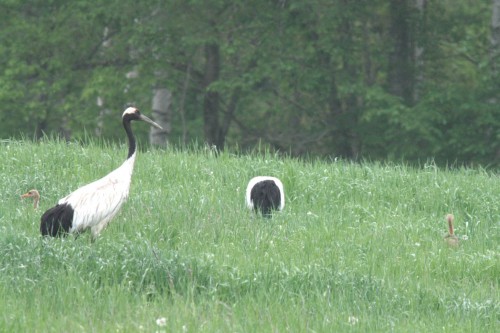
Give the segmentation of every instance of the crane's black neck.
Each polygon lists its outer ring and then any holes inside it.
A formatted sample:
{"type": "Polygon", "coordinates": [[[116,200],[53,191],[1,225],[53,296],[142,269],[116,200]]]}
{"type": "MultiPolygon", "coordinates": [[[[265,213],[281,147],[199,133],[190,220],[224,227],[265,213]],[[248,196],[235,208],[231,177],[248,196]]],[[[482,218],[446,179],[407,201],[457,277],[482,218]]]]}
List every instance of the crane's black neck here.
{"type": "Polygon", "coordinates": [[[129,147],[127,159],[131,157],[136,151],[136,140],[131,127],[131,119],[128,117],[124,117],[123,120],[123,125],[127,135],[129,143],[129,147]]]}

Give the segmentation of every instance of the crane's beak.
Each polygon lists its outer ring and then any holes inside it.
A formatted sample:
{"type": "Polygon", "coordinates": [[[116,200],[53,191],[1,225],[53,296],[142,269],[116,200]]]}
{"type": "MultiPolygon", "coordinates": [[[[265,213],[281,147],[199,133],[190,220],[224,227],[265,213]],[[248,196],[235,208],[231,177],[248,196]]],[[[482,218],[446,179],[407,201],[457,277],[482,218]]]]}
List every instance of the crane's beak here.
{"type": "Polygon", "coordinates": [[[28,193],[24,193],[26,194],[22,194],[21,197],[22,198],[26,198],[32,196],[28,193]]]}
{"type": "Polygon", "coordinates": [[[163,130],[163,128],[155,122],[149,118],[141,114],[139,118],[140,120],[144,121],[157,128],[163,130]]]}

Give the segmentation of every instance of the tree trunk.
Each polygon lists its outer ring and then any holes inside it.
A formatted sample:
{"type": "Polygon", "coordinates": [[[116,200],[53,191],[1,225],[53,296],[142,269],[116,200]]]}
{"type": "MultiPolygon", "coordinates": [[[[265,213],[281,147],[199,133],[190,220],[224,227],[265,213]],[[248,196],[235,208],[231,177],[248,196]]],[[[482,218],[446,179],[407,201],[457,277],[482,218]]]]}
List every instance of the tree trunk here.
{"type": "MultiPolygon", "coordinates": [[[[492,9],[491,34],[490,51],[491,73],[493,82],[498,82],[498,65],[500,54],[500,0],[493,0],[492,9]]],[[[494,158],[497,162],[500,161],[500,148],[497,148],[494,158]]],[[[497,104],[497,97],[493,97],[488,101],[492,104],[497,104]]]]}
{"type": "MultiPolygon", "coordinates": [[[[416,41],[414,49],[415,75],[415,82],[413,92],[413,102],[416,103],[420,98],[420,91],[424,81],[424,51],[425,53],[424,42],[417,43],[416,41]]],[[[419,22],[419,28],[418,33],[423,37],[425,42],[427,25],[426,18],[426,8],[427,0],[415,0],[415,5],[418,12],[419,22]]],[[[423,40],[420,37],[419,40],[423,40]]]]}
{"type": "Polygon", "coordinates": [[[225,143],[225,139],[227,135],[230,125],[237,107],[238,102],[240,94],[240,89],[236,88],[232,93],[230,100],[223,119],[222,125],[219,132],[219,143],[221,147],[224,147],[225,143]]]}
{"type": "Polygon", "coordinates": [[[376,81],[376,77],[375,70],[373,67],[372,57],[369,44],[370,28],[367,21],[362,22],[363,30],[363,54],[364,82],[366,86],[373,86],[376,81]]]}
{"type": "Polygon", "coordinates": [[[182,144],[185,145],[187,144],[187,136],[188,132],[186,122],[186,118],[185,105],[188,88],[190,79],[191,79],[191,66],[190,62],[187,66],[186,71],[181,97],[179,105],[179,112],[181,120],[182,134],[182,144]]]}
{"type": "Polygon", "coordinates": [[[414,87],[414,70],[413,57],[415,53],[412,40],[411,25],[411,12],[409,0],[391,0],[390,5],[390,25],[389,34],[392,39],[392,49],[389,56],[389,62],[388,77],[389,91],[394,95],[402,97],[407,105],[413,105],[414,87]]]}
{"type": "Polygon", "coordinates": [[[206,142],[211,146],[214,145],[218,148],[223,148],[220,136],[219,114],[220,100],[219,92],[210,91],[210,84],[218,80],[220,68],[220,61],[219,46],[214,43],[205,44],[205,67],[203,85],[205,92],[203,108],[204,122],[204,134],[206,142]]]}
{"type": "Polygon", "coordinates": [[[157,146],[166,147],[168,143],[168,136],[171,130],[171,110],[172,94],[168,89],[164,88],[157,88],[153,90],[153,98],[152,103],[153,117],[154,121],[164,128],[162,130],[155,127],[151,127],[150,132],[150,143],[157,146]]]}
{"type": "MultiPolygon", "coordinates": [[[[342,96],[337,88],[341,86],[338,81],[335,69],[332,69],[330,82],[329,107],[330,108],[333,146],[336,148],[335,155],[354,160],[359,157],[360,147],[358,134],[359,120],[359,103],[356,94],[351,92],[342,96]]],[[[341,17],[340,26],[339,43],[347,49],[355,49],[354,30],[353,20],[347,15],[341,17]]],[[[359,68],[350,56],[344,53],[341,59],[343,71],[353,78],[358,77],[363,70],[359,68]]],[[[343,0],[341,5],[347,9],[350,7],[350,0],[343,0]]]]}
{"type": "Polygon", "coordinates": [[[104,120],[106,115],[112,114],[111,110],[105,107],[104,105],[104,101],[102,97],[98,96],[96,102],[96,104],[99,110],[99,112],[96,123],[96,127],[94,130],[96,137],[101,137],[104,131],[104,120]]]}
{"type": "Polygon", "coordinates": [[[498,59],[500,55],[500,0],[493,0],[492,16],[491,29],[491,35],[490,52],[491,64],[493,72],[493,75],[497,76],[498,66],[498,59]]]}
{"type": "Polygon", "coordinates": [[[47,120],[46,118],[37,122],[35,130],[35,138],[37,141],[41,139],[46,131],[47,125],[47,120]]]}

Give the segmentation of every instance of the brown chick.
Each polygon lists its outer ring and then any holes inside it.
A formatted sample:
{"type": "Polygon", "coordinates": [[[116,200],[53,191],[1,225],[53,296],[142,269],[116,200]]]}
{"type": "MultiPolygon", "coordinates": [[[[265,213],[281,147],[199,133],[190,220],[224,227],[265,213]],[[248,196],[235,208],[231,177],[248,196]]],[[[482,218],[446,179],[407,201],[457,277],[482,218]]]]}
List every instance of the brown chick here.
{"type": "Polygon", "coordinates": [[[449,246],[456,247],[459,245],[459,241],[458,237],[454,234],[454,229],[453,225],[454,217],[452,214],[448,214],[446,217],[448,224],[449,232],[444,238],[445,241],[449,246]]]}
{"type": "Polygon", "coordinates": [[[33,189],[22,195],[21,194],[21,198],[33,198],[34,208],[35,210],[36,208],[37,210],[40,199],[40,195],[39,192],[35,189],[33,189]]]}

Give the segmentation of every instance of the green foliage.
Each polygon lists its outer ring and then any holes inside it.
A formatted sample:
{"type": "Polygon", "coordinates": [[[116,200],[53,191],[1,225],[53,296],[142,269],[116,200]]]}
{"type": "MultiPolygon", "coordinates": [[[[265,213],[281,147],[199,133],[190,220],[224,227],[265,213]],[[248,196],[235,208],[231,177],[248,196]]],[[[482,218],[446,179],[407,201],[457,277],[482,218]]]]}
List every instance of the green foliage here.
{"type": "Polygon", "coordinates": [[[438,163],[479,164],[496,167],[500,164],[498,94],[497,59],[491,58],[491,1],[482,0],[473,6],[466,1],[430,1],[420,10],[410,1],[404,0],[404,12],[395,12],[398,2],[376,1],[206,1],[80,1],[69,4],[63,1],[11,1],[0,4],[0,133],[3,138],[36,137],[56,133],[67,138],[83,138],[86,133],[96,133],[104,139],[121,138],[121,125],[114,120],[127,104],[136,104],[149,115],[153,87],[166,87],[173,93],[171,143],[204,142],[204,98],[208,92],[218,94],[217,123],[227,146],[250,150],[262,141],[273,150],[288,151],[295,155],[336,156],[351,159],[367,158],[379,160],[404,159],[413,163],[433,159],[438,163]],[[217,79],[207,83],[207,56],[204,51],[207,44],[216,45],[220,55],[217,79]],[[394,60],[397,49],[395,34],[406,29],[408,34],[404,62],[394,60]],[[395,86],[391,79],[395,66],[400,73],[406,73],[404,88],[395,86]]]}
{"type": "Polygon", "coordinates": [[[398,164],[356,164],[344,161],[299,160],[268,153],[238,156],[204,147],[183,151],[172,149],[148,151],[138,155],[129,199],[118,216],[92,245],[88,235],[63,239],[41,239],[38,232],[40,215],[62,196],[116,168],[124,158],[126,148],[122,146],[83,145],[53,140],[38,143],[5,140],[0,145],[0,188],[0,256],[1,331],[178,331],[199,332],[270,331],[312,331],[325,332],[355,330],[375,332],[400,331],[468,331],[495,332],[498,325],[499,299],[499,182],[497,174],[473,168],[442,169],[430,163],[418,169],[398,164]],[[254,175],[277,175],[285,184],[286,208],[271,219],[262,219],[249,212],[244,205],[245,183],[254,175]],[[454,213],[461,244],[458,249],[447,248],[442,238],[446,230],[444,215],[454,213]],[[19,194],[36,187],[42,194],[41,211],[34,211],[30,202],[20,201],[19,194]]]}

